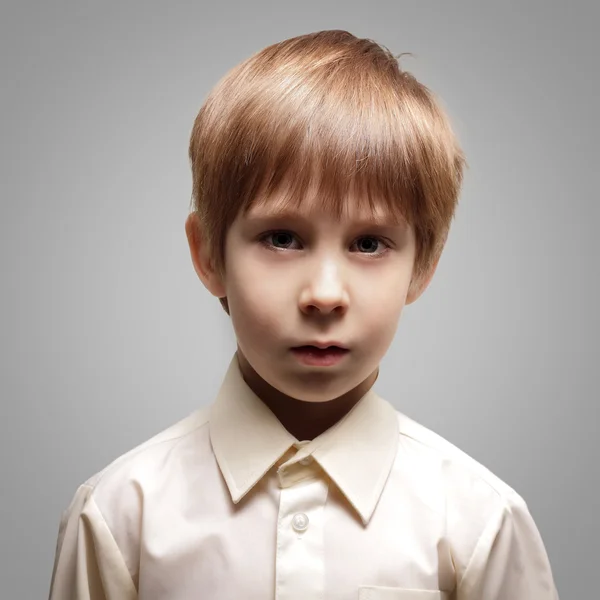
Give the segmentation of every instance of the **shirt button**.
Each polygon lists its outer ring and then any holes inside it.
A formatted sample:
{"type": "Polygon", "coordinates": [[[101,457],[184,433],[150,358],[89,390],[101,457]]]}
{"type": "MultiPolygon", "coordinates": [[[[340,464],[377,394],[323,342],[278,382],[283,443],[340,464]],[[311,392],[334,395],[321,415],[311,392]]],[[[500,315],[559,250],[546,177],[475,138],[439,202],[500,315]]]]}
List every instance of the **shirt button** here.
{"type": "Polygon", "coordinates": [[[293,528],[297,531],[302,532],[308,528],[309,520],[307,515],[303,513],[298,513],[293,517],[292,524],[293,528]]]}
{"type": "Polygon", "coordinates": [[[310,464],[311,464],[312,460],[313,460],[311,456],[308,456],[303,458],[298,461],[300,465],[306,466],[310,464]]]}

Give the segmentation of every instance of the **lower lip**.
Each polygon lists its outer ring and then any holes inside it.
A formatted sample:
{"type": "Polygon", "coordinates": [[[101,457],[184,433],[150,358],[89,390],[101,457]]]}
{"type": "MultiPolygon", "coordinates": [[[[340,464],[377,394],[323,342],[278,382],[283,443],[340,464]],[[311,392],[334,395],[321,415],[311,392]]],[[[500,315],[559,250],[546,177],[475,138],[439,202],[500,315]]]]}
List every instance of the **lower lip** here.
{"type": "Polygon", "coordinates": [[[327,348],[329,349],[319,349],[311,347],[301,347],[299,348],[292,348],[293,353],[299,361],[305,364],[313,366],[331,366],[336,364],[342,360],[349,351],[345,349],[327,348]]]}

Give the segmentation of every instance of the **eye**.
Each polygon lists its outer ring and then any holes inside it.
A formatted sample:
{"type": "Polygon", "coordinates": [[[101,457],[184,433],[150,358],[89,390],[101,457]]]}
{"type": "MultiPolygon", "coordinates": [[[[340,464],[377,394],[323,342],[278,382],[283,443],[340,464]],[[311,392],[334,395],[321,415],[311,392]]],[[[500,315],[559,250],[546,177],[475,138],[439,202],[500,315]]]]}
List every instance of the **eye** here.
{"type": "MultiPolygon", "coordinates": [[[[367,250],[374,247],[375,244],[383,244],[385,247],[384,252],[389,249],[389,245],[381,238],[377,236],[365,236],[357,239],[358,241],[362,240],[363,241],[367,240],[367,250]]],[[[367,252],[367,254],[372,254],[371,252],[367,252]]],[[[366,247],[362,245],[363,249],[366,247]]]]}
{"type": "Polygon", "coordinates": [[[269,242],[269,239],[272,238],[276,240],[276,243],[281,243],[285,244],[287,240],[289,243],[289,238],[293,238],[294,236],[291,232],[280,230],[264,233],[259,239],[260,242],[268,248],[272,249],[275,248],[276,250],[283,249],[288,249],[286,248],[282,248],[269,242]]]}
{"type": "MultiPolygon", "coordinates": [[[[295,234],[286,230],[275,230],[266,232],[259,237],[259,242],[268,249],[276,252],[291,249],[286,245],[295,238],[295,234]],[[277,245],[281,243],[284,247],[277,245]]],[[[391,249],[391,245],[382,237],[374,235],[360,236],[354,243],[362,241],[369,241],[366,245],[367,250],[383,245],[383,250],[379,252],[359,252],[359,254],[363,254],[369,257],[377,258],[383,256],[391,249]]],[[[364,244],[361,244],[362,248],[366,248],[364,244]]]]}

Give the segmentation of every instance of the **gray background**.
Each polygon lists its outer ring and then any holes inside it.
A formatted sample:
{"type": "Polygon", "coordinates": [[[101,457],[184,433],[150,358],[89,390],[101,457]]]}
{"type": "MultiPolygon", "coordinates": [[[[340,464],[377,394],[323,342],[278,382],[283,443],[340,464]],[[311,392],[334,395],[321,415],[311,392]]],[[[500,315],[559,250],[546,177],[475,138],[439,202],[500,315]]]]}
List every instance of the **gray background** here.
{"type": "Polygon", "coordinates": [[[128,450],[213,399],[236,344],[228,317],[196,278],[183,231],[192,186],[186,150],[193,120],[211,86],[230,68],[267,44],[320,29],[343,29],[382,42],[395,53],[413,52],[401,63],[440,96],[451,115],[469,162],[458,213],[436,276],[426,294],[403,313],[395,341],[384,359],[376,389],[399,409],[447,438],[500,476],[526,499],[549,553],[561,600],[597,597],[599,557],[598,378],[598,200],[599,4],[579,2],[266,2],[245,3],[69,2],[3,2],[0,17],[1,262],[2,270],[0,368],[0,598],[29,599],[47,597],[60,515],[79,483],[128,450]]]}

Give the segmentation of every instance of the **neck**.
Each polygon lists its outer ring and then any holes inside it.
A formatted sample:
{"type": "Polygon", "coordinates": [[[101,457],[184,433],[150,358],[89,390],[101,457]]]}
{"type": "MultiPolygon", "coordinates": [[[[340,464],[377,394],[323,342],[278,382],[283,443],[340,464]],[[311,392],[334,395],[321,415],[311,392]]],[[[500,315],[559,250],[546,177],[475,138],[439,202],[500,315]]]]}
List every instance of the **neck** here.
{"type": "Polygon", "coordinates": [[[352,409],[374,384],[379,374],[379,367],[356,387],[340,396],[324,402],[310,402],[288,396],[272,386],[267,382],[254,370],[238,347],[237,357],[241,372],[246,383],[252,390],[274,414],[286,429],[300,441],[313,439],[334,425],[352,409]]]}

